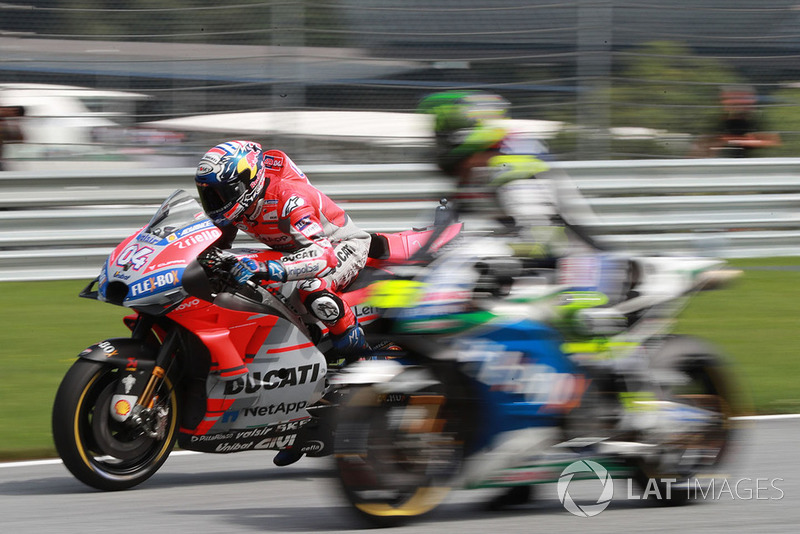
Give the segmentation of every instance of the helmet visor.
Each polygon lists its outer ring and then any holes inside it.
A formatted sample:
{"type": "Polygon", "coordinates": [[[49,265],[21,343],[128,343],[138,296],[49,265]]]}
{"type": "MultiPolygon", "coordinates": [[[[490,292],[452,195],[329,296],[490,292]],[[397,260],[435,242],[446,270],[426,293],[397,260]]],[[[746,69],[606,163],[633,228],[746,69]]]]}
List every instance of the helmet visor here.
{"type": "Polygon", "coordinates": [[[203,184],[198,184],[198,187],[201,203],[205,211],[210,214],[217,214],[228,209],[234,203],[246,192],[247,187],[244,183],[238,182],[233,183],[225,183],[209,185],[203,184]]]}

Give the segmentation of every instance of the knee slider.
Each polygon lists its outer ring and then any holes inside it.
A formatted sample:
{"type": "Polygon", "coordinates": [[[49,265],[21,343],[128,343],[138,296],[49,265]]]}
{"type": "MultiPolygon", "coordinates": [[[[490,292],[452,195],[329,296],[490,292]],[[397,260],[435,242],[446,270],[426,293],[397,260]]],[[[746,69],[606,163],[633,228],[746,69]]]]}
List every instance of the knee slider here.
{"type": "Polygon", "coordinates": [[[333,323],[344,317],[345,313],[344,304],[340,297],[328,291],[322,291],[310,295],[306,300],[305,305],[317,319],[325,323],[333,323]]]}

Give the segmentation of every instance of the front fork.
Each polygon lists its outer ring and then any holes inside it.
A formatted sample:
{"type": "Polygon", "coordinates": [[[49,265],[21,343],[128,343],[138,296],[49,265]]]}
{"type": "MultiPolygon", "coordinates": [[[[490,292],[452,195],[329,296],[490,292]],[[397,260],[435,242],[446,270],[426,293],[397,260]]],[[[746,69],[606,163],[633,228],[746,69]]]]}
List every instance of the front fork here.
{"type": "Polygon", "coordinates": [[[153,406],[155,395],[154,394],[158,387],[165,378],[167,369],[172,360],[173,354],[179,338],[179,333],[177,329],[170,330],[161,346],[156,358],[155,365],[152,371],[144,391],[140,396],[137,405],[150,410],[153,406]]]}
{"type": "MultiPolygon", "coordinates": [[[[179,341],[179,333],[177,329],[171,329],[167,334],[152,365],[140,370],[137,359],[130,359],[121,376],[110,406],[111,417],[116,420],[139,429],[152,438],[163,438],[166,426],[168,412],[158,404],[158,392],[166,379],[169,366],[172,362],[175,349],[179,341]],[[144,383],[143,387],[137,385],[144,383]]],[[[133,329],[133,338],[142,338],[153,326],[141,316],[133,329]]]]}

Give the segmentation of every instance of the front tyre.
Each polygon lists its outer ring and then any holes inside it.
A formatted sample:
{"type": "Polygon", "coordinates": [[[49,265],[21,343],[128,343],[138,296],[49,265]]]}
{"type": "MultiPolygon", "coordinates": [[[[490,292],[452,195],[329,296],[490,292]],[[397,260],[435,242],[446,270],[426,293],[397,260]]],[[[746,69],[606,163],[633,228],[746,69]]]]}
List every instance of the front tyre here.
{"type": "Polygon", "coordinates": [[[640,459],[635,466],[635,477],[642,487],[655,483],[659,491],[660,499],[665,504],[682,504],[691,499],[690,483],[698,481],[696,477],[718,471],[729,451],[736,430],[733,417],[739,410],[740,397],[732,376],[723,356],[712,346],[701,340],[687,336],[672,336],[654,360],[653,371],[665,381],[661,385],[662,399],[683,407],[686,415],[673,418],[667,431],[662,431],[657,441],[659,453],[640,459]],[[678,481],[678,487],[668,491],[661,481],[670,479],[678,481]]]}
{"type": "Polygon", "coordinates": [[[464,443],[458,415],[444,395],[435,391],[383,394],[370,386],[355,392],[349,402],[340,411],[336,434],[335,455],[337,474],[346,497],[360,516],[375,526],[395,526],[431,511],[443,501],[450,489],[447,483],[459,469],[463,458],[464,443]]]}
{"type": "Polygon", "coordinates": [[[178,402],[176,393],[169,379],[165,378],[156,394],[155,408],[159,415],[161,432],[155,437],[140,427],[114,420],[110,414],[111,399],[117,389],[121,373],[117,368],[91,361],[78,359],[70,368],[62,381],[55,398],[52,420],[52,428],[55,446],[67,469],[79,480],[92,487],[107,491],[122,490],[138,485],[153,475],[166,460],[174,445],[177,435],[178,402]]]}

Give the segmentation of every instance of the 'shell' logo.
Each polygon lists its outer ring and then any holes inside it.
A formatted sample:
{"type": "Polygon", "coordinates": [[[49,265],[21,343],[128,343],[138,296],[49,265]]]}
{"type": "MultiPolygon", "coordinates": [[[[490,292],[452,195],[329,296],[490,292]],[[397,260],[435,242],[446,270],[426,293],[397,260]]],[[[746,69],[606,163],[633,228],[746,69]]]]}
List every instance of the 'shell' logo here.
{"type": "Polygon", "coordinates": [[[131,410],[131,406],[129,402],[123,399],[116,402],[114,408],[116,413],[121,416],[125,416],[129,414],[131,410]]]}

